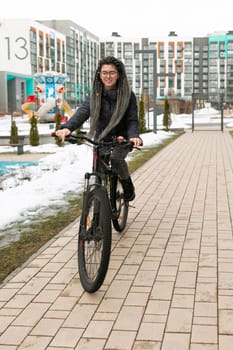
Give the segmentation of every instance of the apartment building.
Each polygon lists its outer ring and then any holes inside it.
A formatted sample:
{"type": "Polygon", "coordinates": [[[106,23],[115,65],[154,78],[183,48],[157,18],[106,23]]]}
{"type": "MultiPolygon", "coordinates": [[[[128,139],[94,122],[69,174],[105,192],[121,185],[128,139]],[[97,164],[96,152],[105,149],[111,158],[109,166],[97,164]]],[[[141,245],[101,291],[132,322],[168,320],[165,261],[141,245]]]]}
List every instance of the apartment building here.
{"type": "Polygon", "coordinates": [[[170,32],[166,38],[161,38],[155,41],[148,38],[139,38],[135,40],[123,38],[117,33],[113,32],[111,37],[101,40],[100,47],[100,56],[103,57],[109,55],[113,55],[119,58],[124,62],[130,83],[138,98],[143,92],[145,100],[145,105],[149,107],[153,106],[153,99],[156,98],[157,102],[163,101],[165,96],[178,99],[191,99],[193,88],[193,69],[192,65],[193,59],[193,38],[180,39],[175,32],[170,32]]]}
{"type": "Polygon", "coordinates": [[[37,73],[52,71],[67,75],[69,79],[66,84],[67,89],[66,98],[70,106],[74,108],[85,99],[90,92],[93,76],[99,57],[99,39],[95,35],[90,33],[83,28],[70,21],[47,21],[41,22],[28,19],[22,20],[0,20],[0,46],[2,50],[0,57],[0,112],[4,113],[8,112],[21,111],[21,105],[26,101],[27,95],[34,95],[34,80],[33,76],[37,73]]]}
{"type": "Polygon", "coordinates": [[[221,100],[228,104],[233,104],[233,31],[212,33],[202,37],[181,37],[171,30],[166,38],[160,38],[152,41],[148,38],[144,38],[134,41],[120,37],[119,33],[112,33],[112,37],[100,42],[100,53],[101,57],[109,54],[113,54],[123,60],[127,69],[131,84],[138,97],[143,92],[150,100],[156,96],[157,103],[168,95],[170,100],[177,99],[186,101],[193,99],[198,107],[203,107],[205,102],[210,102],[214,107],[219,107],[221,100]],[[154,86],[156,91],[153,93],[154,86]]]}
{"type": "Polygon", "coordinates": [[[24,103],[28,95],[34,95],[34,83],[33,76],[36,72],[40,72],[50,70],[66,73],[65,48],[65,37],[63,34],[32,20],[21,20],[0,20],[0,44],[2,48],[0,58],[0,112],[7,112],[20,111],[22,103],[24,103]]]}
{"type": "Polygon", "coordinates": [[[219,101],[219,96],[228,104],[233,104],[233,31],[226,32],[218,32],[214,33],[208,37],[208,93],[210,101],[219,101]]]}
{"type": "Polygon", "coordinates": [[[227,103],[232,104],[233,98],[233,32],[214,33],[201,37],[183,37],[171,30],[165,38],[138,38],[134,39],[123,37],[117,32],[113,32],[111,36],[101,39],[84,28],[69,20],[49,20],[45,21],[23,20],[0,20],[0,41],[3,53],[0,58],[0,112],[10,112],[18,110],[28,94],[33,94],[34,88],[33,74],[49,71],[55,71],[68,76],[66,98],[67,102],[74,108],[85,100],[90,93],[94,75],[99,59],[108,55],[112,55],[122,60],[125,65],[130,84],[138,99],[143,92],[147,109],[151,107],[155,98],[158,105],[164,101],[165,96],[174,101],[190,101],[194,98],[197,105],[202,106],[207,100],[217,107],[221,98],[227,103]]]}
{"type": "Polygon", "coordinates": [[[99,60],[99,38],[84,28],[69,20],[47,20],[45,21],[40,21],[47,26],[65,35],[66,40],[66,72],[70,80],[66,84],[67,89],[66,98],[69,103],[73,108],[83,102],[90,93],[91,90],[93,77],[99,60]]]}

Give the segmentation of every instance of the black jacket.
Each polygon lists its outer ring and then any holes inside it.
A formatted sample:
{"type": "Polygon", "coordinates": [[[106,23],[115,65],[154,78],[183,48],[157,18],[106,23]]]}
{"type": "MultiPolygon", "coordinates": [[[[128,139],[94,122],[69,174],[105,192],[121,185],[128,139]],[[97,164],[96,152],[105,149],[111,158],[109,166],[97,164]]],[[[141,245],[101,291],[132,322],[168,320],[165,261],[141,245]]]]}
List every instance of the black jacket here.
{"type": "MultiPolygon", "coordinates": [[[[136,97],[132,91],[130,100],[129,105],[123,117],[119,123],[105,138],[105,140],[113,136],[122,136],[126,138],[139,137],[139,130],[138,111],[136,97]]],[[[107,90],[102,93],[100,116],[97,125],[96,129],[95,138],[97,138],[105,128],[108,124],[113,112],[116,105],[116,90],[107,90]]],[[[62,124],[61,128],[68,128],[71,132],[82,126],[85,121],[87,121],[90,116],[90,98],[86,98],[88,99],[79,107],[71,118],[64,124],[62,124]]]]}

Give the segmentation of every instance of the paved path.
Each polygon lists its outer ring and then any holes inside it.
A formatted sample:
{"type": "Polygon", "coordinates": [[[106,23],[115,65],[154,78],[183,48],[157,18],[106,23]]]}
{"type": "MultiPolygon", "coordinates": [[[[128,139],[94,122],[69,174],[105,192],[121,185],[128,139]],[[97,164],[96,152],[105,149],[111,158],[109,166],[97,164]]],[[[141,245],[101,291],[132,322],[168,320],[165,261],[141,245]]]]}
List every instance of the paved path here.
{"type": "Polygon", "coordinates": [[[114,232],[114,237],[110,267],[103,287],[96,293],[90,295],[82,290],[77,272],[76,251],[78,223],[71,225],[61,233],[0,289],[0,350],[72,350],[189,350],[233,350],[233,240],[232,235],[233,213],[233,140],[227,131],[200,131],[195,133],[187,132],[160,152],[132,175],[138,191],[134,206],[130,211],[127,230],[122,236],[114,232]]]}

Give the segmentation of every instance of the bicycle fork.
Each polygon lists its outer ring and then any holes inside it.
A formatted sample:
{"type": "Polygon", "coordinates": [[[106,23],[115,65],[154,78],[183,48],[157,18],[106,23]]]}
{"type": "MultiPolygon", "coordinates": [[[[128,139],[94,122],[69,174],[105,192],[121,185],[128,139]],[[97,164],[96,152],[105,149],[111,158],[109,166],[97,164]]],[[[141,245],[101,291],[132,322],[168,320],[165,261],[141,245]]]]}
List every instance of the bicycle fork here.
{"type": "Polygon", "coordinates": [[[110,205],[108,199],[107,193],[105,187],[102,186],[101,181],[101,177],[96,175],[95,173],[85,173],[85,179],[83,197],[83,207],[80,225],[79,233],[81,241],[89,241],[93,240],[98,241],[102,239],[102,234],[100,222],[101,218],[100,216],[107,213],[100,213],[101,209],[101,203],[99,199],[98,200],[97,190],[102,192],[105,196],[106,204],[107,202],[110,211],[110,205]]]}

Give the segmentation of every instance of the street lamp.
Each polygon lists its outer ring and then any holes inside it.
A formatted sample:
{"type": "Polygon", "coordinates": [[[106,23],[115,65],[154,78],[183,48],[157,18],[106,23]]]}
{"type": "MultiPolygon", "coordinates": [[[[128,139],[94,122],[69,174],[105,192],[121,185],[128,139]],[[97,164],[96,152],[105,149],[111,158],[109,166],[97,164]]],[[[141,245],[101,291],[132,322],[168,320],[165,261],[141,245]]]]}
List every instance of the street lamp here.
{"type": "Polygon", "coordinates": [[[221,88],[220,91],[220,101],[221,117],[221,131],[223,131],[223,127],[224,111],[224,89],[221,88]]]}
{"type": "Polygon", "coordinates": [[[196,93],[192,92],[192,133],[194,130],[194,116],[195,102],[195,94],[196,93]]]}
{"type": "Polygon", "coordinates": [[[157,91],[157,50],[155,49],[144,49],[140,50],[135,50],[135,53],[141,53],[152,54],[153,56],[153,132],[156,133],[157,133],[157,118],[156,109],[157,91]]]}

